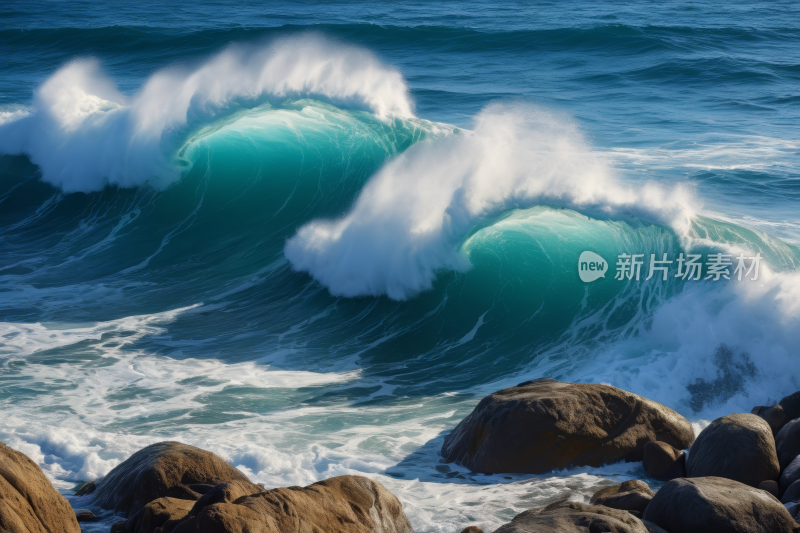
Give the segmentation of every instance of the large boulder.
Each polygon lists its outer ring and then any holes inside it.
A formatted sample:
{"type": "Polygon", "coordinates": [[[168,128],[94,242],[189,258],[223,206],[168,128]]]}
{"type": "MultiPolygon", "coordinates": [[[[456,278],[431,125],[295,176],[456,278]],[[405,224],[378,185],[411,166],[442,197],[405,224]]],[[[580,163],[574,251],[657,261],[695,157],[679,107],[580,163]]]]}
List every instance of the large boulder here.
{"type": "Polygon", "coordinates": [[[800,454],[800,418],[791,421],[785,424],[775,437],[776,448],[778,456],[787,464],[800,454]]]}
{"type": "Polygon", "coordinates": [[[752,414],[732,414],[716,419],[700,433],[690,450],[686,465],[688,478],[713,476],[732,479],[756,488],[764,480],[776,479],[780,473],[779,464],[771,428],[762,418],[752,414]]]}
{"type": "Polygon", "coordinates": [[[39,466],[26,456],[0,442],[0,533],[80,533],[81,530],[74,511],[68,502],[52,485],[39,466]]]}
{"type": "Polygon", "coordinates": [[[500,527],[494,533],[591,533],[600,532],[623,533],[648,533],[648,529],[644,523],[629,512],[597,505],[591,505],[580,502],[561,501],[547,506],[528,510],[515,516],[511,522],[500,527]]]}
{"type": "Polygon", "coordinates": [[[653,440],[663,441],[677,448],[689,448],[694,438],[691,424],[676,412],[658,403],[609,385],[564,383],[549,379],[526,382],[485,397],[469,415],[445,438],[441,453],[447,461],[454,461],[476,472],[491,473],[513,472],[522,473],[543,473],[556,469],[587,465],[597,466],[622,460],[641,462],[644,444],[653,440]]]}
{"type": "Polygon", "coordinates": [[[679,477],[686,477],[685,466],[685,453],[664,442],[653,441],[645,444],[643,451],[643,458],[642,462],[645,472],[650,476],[661,479],[673,479],[679,477]]]}
{"type": "Polygon", "coordinates": [[[330,533],[414,533],[398,499],[379,483],[362,476],[340,476],[313,484],[305,488],[295,487],[273,489],[238,498],[235,502],[220,501],[202,508],[196,516],[191,516],[166,533],[196,533],[203,532],[226,533],[304,533],[314,531],[330,533]]]}
{"type": "Polygon", "coordinates": [[[95,482],[95,488],[91,494],[93,503],[105,509],[111,509],[124,516],[132,516],[150,502],[165,497],[195,501],[214,486],[227,481],[250,482],[244,474],[213,453],[192,446],[177,442],[161,442],[149,446],[138,451],[116,467],[103,478],[95,482]]]}
{"type": "Polygon", "coordinates": [[[800,533],[800,527],[777,498],[766,492],[732,480],[716,477],[674,479],[666,483],[656,494],[644,512],[643,519],[654,523],[670,532],[691,533],[725,532],[736,533],[800,533]]]}

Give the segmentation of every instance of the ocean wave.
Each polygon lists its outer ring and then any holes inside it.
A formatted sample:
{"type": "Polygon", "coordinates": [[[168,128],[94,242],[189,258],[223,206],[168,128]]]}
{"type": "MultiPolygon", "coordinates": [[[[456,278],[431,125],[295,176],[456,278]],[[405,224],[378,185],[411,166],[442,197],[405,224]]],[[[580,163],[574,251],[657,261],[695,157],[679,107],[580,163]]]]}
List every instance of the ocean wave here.
{"type": "Polygon", "coordinates": [[[125,98],[103,74],[95,60],[77,60],[61,68],[36,91],[31,113],[0,125],[0,153],[28,155],[41,169],[43,179],[67,192],[100,190],[107,185],[133,187],[147,184],[161,188],[179,179],[182,169],[173,158],[190,131],[240,108],[293,98],[313,97],[333,102],[341,106],[368,109],[380,117],[414,117],[405,81],[398,71],[383,64],[367,50],[338,43],[314,33],[277,41],[265,48],[231,47],[193,71],[164,70],[152,76],[137,94],[125,98]]]}
{"type": "Polygon", "coordinates": [[[336,295],[352,297],[385,295],[400,301],[430,288],[439,269],[466,271],[470,263],[459,248],[471,231],[508,210],[544,204],[566,207],[599,216],[639,216],[684,231],[695,209],[691,193],[678,186],[667,192],[655,185],[624,186],[616,180],[608,167],[587,148],[580,132],[568,118],[523,105],[492,105],[479,115],[475,131],[416,145],[385,166],[364,187],[350,212],[339,220],[317,220],[305,225],[286,243],[285,254],[295,269],[307,272],[336,295]]]}

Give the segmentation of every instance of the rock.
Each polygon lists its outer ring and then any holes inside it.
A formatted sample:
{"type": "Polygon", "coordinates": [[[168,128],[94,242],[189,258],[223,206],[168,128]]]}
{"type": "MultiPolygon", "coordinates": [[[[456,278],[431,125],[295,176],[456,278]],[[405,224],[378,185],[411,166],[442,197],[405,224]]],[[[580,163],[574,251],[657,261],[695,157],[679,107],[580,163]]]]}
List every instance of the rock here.
{"type": "Polygon", "coordinates": [[[87,510],[76,510],[75,514],[76,518],[79,523],[88,522],[93,522],[99,519],[91,511],[87,510]]]}
{"type": "Polygon", "coordinates": [[[771,408],[768,406],[756,406],[751,410],[751,414],[754,414],[759,416],[764,412],[771,408]]]}
{"type": "Polygon", "coordinates": [[[75,513],[69,503],[53,486],[42,471],[40,467],[25,455],[0,442],[0,530],[4,533],[37,533],[41,532],[80,533],[80,528],[75,513]]]}
{"type": "Polygon", "coordinates": [[[778,433],[787,420],[783,407],[777,404],[761,414],[760,415],[770,426],[774,435],[778,433]]]}
{"type": "Polygon", "coordinates": [[[219,484],[202,496],[194,505],[191,511],[190,515],[195,516],[201,512],[204,507],[218,503],[232,503],[244,496],[249,496],[266,491],[263,486],[255,484],[249,481],[233,481],[219,484]]]}
{"type": "Polygon", "coordinates": [[[238,470],[213,453],[188,445],[177,442],[160,442],[138,451],[116,467],[103,478],[95,482],[97,487],[92,495],[95,504],[105,509],[112,509],[116,512],[129,517],[136,513],[148,503],[160,498],[168,497],[194,501],[200,498],[201,494],[190,487],[204,488],[228,481],[240,481],[249,483],[247,477],[238,470]]]}
{"type": "Polygon", "coordinates": [[[122,520],[116,522],[111,526],[110,533],[123,533],[124,531],[125,526],[127,522],[126,520],[122,520]]]}
{"type": "Polygon", "coordinates": [[[779,487],[777,482],[773,480],[765,480],[760,483],[758,487],[759,489],[764,490],[768,492],[777,498],[779,495],[779,487]]]}
{"type": "Polygon", "coordinates": [[[173,526],[183,519],[188,515],[194,504],[193,501],[168,497],[163,497],[148,503],[141,509],[127,520],[123,533],[151,533],[168,522],[173,521],[173,526]]]}
{"type": "Polygon", "coordinates": [[[75,493],[76,496],[83,496],[88,495],[94,492],[96,488],[95,481],[90,481],[83,484],[75,493]]]}
{"type": "Polygon", "coordinates": [[[207,505],[196,516],[192,516],[165,533],[213,532],[218,533],[303,533],[313,531],[332,533],[414,533],[398,499],[379,483],[362,476],[339,476],[319,482],[304,488],[294,487],[262,490],[256,494],[239,497],[234,503],[224,502],[207,505]]]}
{"type": "Polygon", "coordinates": [[[787,422],[796,419],[800,418],[800,390],[784,398],[779,402],[785,413],[787,422]]]}
{"type": "Polygon", "coordinates": [[[688,478],[716,476],[735,480],[757,488],[763,480],[776,479],[780,472],[772,431],[767,422],[754,414],[732,414],[716,419],[702,431],[691,448],[686,464],[688,478]]]}
{"type": "Polygon", "coordinates": [[[791,463],[793,459],[789,454],[784,452],[785,453],[779,454],[779,462],[781,471],[782,471],[791,463]]]}
{"type": "Polygon", "coordinates": [[[659,526],[653,523],[646,520],[642,520],[642,522],[645,526],[647,529],[649,533],[670,533],[665,530],[659,526]]]}
{"type": "Polygon", "coordinates": [[[468,527],[462,530],[461,533],[484,533],[484,531],[480,528],[476,526],[468,526],[468,527]]]}
{"type": "Polygon", "coordinates": [[[632,491],[630,492],[622,492],[609,496],[602,497],[597,499],[594,504],[622,510],[643,512],[652,499],[652,496],[638,492],[632,491]]]}
{"type": "Polygon", "coordinates": [[[786,504],[785,506],[790,514],[791,514],[797,522],[799,517],[800,519],[800,503],[794,503],[790,504],[786,504]]]}
{"type": "Polygon", "coordinates": [[[800,527],[781,503],[774,497],[765,491],[755,490],[749,486],[733,480],[716,477],[679,478],[667,482],[655,495],[645,511],[643,519],[674,533],[706,533],[714,531],[737,533],[800,533],[800,527]]]}
{"type": "Polygon", "coordinates": [[[678,477],[685,477],[685,453],[664,442],[652,441],[645,444],[643,451],[643,467],[646,473],[654,478],[667,479],[672,479],[678,477]],[[683,457],[682,462],[678,460],[683,457]]]}
{"type": "Polygon", "coordinates": [[[613,496],[620,493],[637,492],[651,497],[655,494],[646,483],[640,480],[629,480],[619,484],[602,488],[594,493],[590,500],[590,504],[595,504],[599,499],[613,496]]]}
{"type": "Polygon", "coordinates": [[[642,521],[626,511],[600,506],[594,506],[580,502],[560,501],[547,506],[529,510],[519,514],[510,522],[497,529],[494,533],[588,533],[603,532],[626,533],[647,533],[648,530],[642,521]]]}
{"type": "Polygon", "coordinates": [[[782,503],[800,502],[800,479],[789,486],[784,492],[781,498],[782,503]]]}
{"type": "Polygon", "coordinates": [[[798,456],[785,467],[780,477],[780,485],[782,489],[786,489],[796,481],[800,479],[800,456],[798,456]]]}
{"type": "Polygon", "coordinates": [[[680,448],[688,448],[694,437],[691,424],[676,412],[655,402],[609,385],[564,383],[553,380],[535,380],[487,396],[478,405],[445,439],[441,454],[448,461],[454,461],[476,472],[493,473],[511,472],[522,473],[545,473],[557,468],[587,465],[597,466],[622,460],[641,461],[645,442],[659,440],[680,448]]]}
{"type": "Polygon", "coordinates": [[[800,454],[800,419],[796,419],[787,422],[775,437],[776,449],[779,457],[783,458],[784,453],[788,459],[787,464],[800,454]]]}

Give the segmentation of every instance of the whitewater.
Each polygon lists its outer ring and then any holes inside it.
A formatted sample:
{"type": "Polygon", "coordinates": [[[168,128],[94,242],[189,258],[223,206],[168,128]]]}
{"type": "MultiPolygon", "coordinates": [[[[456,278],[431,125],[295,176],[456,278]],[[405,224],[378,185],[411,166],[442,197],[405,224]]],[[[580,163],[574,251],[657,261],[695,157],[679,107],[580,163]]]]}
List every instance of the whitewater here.
{"type": "MultiPolygon", "coordinates": [[[[531,475],[482,475],[440,460],[442,440],[485,394],[537,377],[610,384],[663,403],[687,417],[698,432],[717,416],[769,404],[800,388],[800,139],[797,134],[798,32],[785,11],[798,8],[676,3],[647,10],[578,3],[571,17],[552,6],[527,7],[382,5],[318,7],[312,16],[288,4],[270,9],[248,4],[220,13],[210,6],[166,11],[158,2],[109,9],[76,2],[74,15],[35,7],[2,8],[0,101],[0,440],[33,458],[76,509],[89,506],[73,492],[150,443],[174,439],[213,451],[266,487],[303,485],[341,474],[368,475],[397,495],[417,532],[450,532],[474,523],[489,531],[529,507],[588,496],[607,480],[648,479],[638,462],[531,475]],[[617,257],[623,255],[726,254],[763,257],[757,280],[646,278],[614,280],[617,257]],[[588,249],[609,262],[609,275],[587,284],[578,278],[578,256],[588,249]],[[714,358],[721,345],[730,348],[730,359],[714,358]]],[[[93,508],[102,519],[83,530],[107,531],[115,516],[93,508]]]]}

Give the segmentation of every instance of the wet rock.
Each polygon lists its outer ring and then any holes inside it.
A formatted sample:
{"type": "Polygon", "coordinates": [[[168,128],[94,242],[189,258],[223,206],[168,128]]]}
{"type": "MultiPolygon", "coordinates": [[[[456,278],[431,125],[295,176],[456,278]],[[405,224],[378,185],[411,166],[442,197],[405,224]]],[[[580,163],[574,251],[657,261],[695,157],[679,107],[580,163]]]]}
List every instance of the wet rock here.
{"type": "Polygon", "coordinates": [[[776,448],[778,455],[782,459],[788,459],[787,465],[797,457],[800,453],[800,419],[795,419],[785,424],[775,437],[776,448]]]}
{"type": "Polygon", "coordinates": [[[659,440],[680,448],[688,448],[694,437],[690,422],[674,411],[662,405],[642,397],[608,385],[564,383],[553,380],[535,380],[487,396],[478,405],[445,439],[441,454],[448,461],[454,461],[476,472],[493,473],[517,472],[544,473],[554,469],[585,465],[597,466],[622,460],[641,461],[645,442],[659,440]]]}
{"type": "Polygon", "coordinates": [[[65,498],[55,489],[37,464],[22,453],[0,443],[0,530],[4,533],[55,532],[62,533],[80,533],[80,528],[74,511],[65,498]]]}
{"type": "Polygon", "coordinates": [[[494,533],[587,533],[604,532],[627,533],[647,533],[648,529],[641,520],[626,511],[600,506],[596,506],[578,502],[562,501],[543,507],[532,509],[519,514],[510,522],[497,529],[494,533]]]}
{"type": "Polygon", "coordinates": [[[685,477],[685,453],[664,442],[653,441],[645,444],[643,451],[643,467],[646,473],[654,478],[665,479],[672,479],[678,477],[685,477]]]}
{"type": "Polygon", "coordinates": [[[484,531],[480,528],[476,526],[468,526],[468,527],[464,529],[459,533],[484,533],[484,531]]]}
{"type": "Polygon", "coordinates": [[[784,503],[796,502],[800,502],[800,480],[793,482],[788,488],[786,488],[780,500],[784,503]]]}
{"type": "Polygon", "coordinates": [[[760,483],[758,487],[759,489],[764,490],[768,492],[777,498],[780,492],[778,483],[773,480],[765,480],[760,483]]]}
{"type": "Polygon", "coordinates": [[[799,533],[800,527],[786,509],[777,499],[768,493],[730,479],[715,477],[700,477],[670,480],[658,491],[646,509],[643,518],[671,532],[680,533],[707,533],[713,531],[737,533],[799,533]]]}
{"type": "Polygon", "coordinates": [[[97,487],[93,494],[93,503],[105,509],[111,509],[125,516],[132,516],[148,503],[160,498],[168,497],[196,501],[202,496],[190,487],[198,484],[214,486],[226,481],[240,481],[250,483],[244,474],[213,453],[192,446],[177,442],[161,442],[140,450],[116,467],[103,478],[96,481],[97,487]]]}
{"type": "Polygon", "coordinates": [[[76,518],[79,523],[88,522],[93,522],[99,520],[91,511],[87,510],[76,510],[75,514],[76,518]]]}
{"type": "Polygon", "coordinates": [[[596,504],[599,499],[613,496],[620,493],[637,492],[651,497],[655,494],[646,483],[640,480],[629,480],[619,484],[602,488],[594,493],[590,500],[590,504],[596,504]]]}
{"type": "Polygon", "coordinates": [[[686,464],[688,478],[713,476],[732,479],[756,488],[764,480],[777,478],[780,472],[772,431],[767,422],[754,414],[733,414],[716,419],[705,429],[700,434],[691,448],[686,464]]]}

